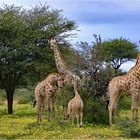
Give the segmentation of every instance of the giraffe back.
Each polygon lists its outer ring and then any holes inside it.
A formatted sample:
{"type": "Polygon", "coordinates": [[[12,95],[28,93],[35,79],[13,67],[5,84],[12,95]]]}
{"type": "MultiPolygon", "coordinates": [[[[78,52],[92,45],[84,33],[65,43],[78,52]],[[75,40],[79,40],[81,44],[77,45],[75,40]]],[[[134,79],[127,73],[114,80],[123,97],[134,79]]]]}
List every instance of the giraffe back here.
{"type": "Polygon", "coordinates": [[[60,74],[56,73],[51,73],[53,74],[49,74],[46,79],[42,81],[39,83],[38,84],[35,89],[35,92],[36,96],[46,96],[46,94],[50,94],[55,92],[59,85],[57,84],[58,80],[59,82],[64,80],[63,79],[63,78],[60,74]]]}

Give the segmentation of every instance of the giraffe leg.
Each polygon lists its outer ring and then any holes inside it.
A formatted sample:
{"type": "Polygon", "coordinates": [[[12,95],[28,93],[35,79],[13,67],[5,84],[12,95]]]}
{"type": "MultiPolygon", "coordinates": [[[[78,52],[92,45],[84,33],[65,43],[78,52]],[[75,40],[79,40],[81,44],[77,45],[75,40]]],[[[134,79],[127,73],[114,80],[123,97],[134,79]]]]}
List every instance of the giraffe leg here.
{"type": "Polygon", "coordinates": [[[41,119],[43,117],[44,119],[45,106],[45,98],[43,96],[41,99],[41,117],[42,115],[41,119]]]}
{"type": "Polygon", "coordinates": [[[50,122],[50,100],[48,96],[48,119],[50,122]]]}
{"type": "Polygon", "coordinates": [[[53,95],[52,98],[52,108],[53,118],[55,115],[55,95],[53,95]]]}
{"type": "Polygon", "coordinates": [[[133,116],[133,118],[135,121],[138,117],[138,107],[139,99],[139,95],[138,94],[134,94],[133,92],[132,97],[132,101],[131,108],[133,116]]]}
{"type": "Polygon", "coordinates": [[[69,116],[69,114],[67,112],[67,106],[66,108],[63,104],[63,112],[64,120],[67,120],[69,116]]]}
{"type": "Polygon", "coordinates": [[[54,116],[53,111],[53,103],[51,99],[50,101],[50,119],[52,115],[53,116],[54,116]]]}
{"type": "Polygon", "coordinates": [[[74,117],[75,117],[73,113],[71,116],[72,125],[74,125],[74,117]]]}
{"type": "Polygon", "coordinates": [[[118,95],[118,96],[115,103],[114,104],[113,114],[115,118],[117,115],[117,108],[118,102],[120,98],[120,95],[118,95]]]}
{"type": "Polygon", "coordinates": [[[113,108],[110,107],[112,106],[108,106],[109,114],[109,126],[113,125],[112,124],[112,120],[113,108]]]}
{"type": "Polygon", "coordinates": [[[80,127],[84,126],[83,125],[83,112],[80,112],[80,127]]]}
{"type": "Polygon", "coordinates": [[[138,119],[138,111],[139,99],[139,95],[137,95],[137,101],[136,99],[137,104],[136,102],[137,106],[136,104],[135,115],[136,119],[138,119]]]}
{"type": "Polygon", "coordinates": [[[77,126],[79,126],[79,114],[74,115],[76,116],[77,122],[77,126]]]}
{"type": "Polygon", "coordinates": [[[114,93],[116,94],[112,94],[115,96],[110,97],[108,109],[109,111],[109,124],[111,127],[112,123],[112,119],[113,113],[114,111],[116,114],[116,109],[119,96],[119,93],[114,93]]]}
{"type": "Polygon", "coordinates": [[[40,123],[41,121],[41,98],[39,98],[37,102],[37,123],[40,123]]]}

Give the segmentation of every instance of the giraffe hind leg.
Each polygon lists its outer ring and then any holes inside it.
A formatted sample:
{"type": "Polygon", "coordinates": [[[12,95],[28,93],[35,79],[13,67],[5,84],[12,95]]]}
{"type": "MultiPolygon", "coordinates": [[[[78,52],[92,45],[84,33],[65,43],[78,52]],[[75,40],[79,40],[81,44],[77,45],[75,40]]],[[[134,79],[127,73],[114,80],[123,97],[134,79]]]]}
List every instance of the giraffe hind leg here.
{"type": "Polygon", "coordinates": [[[111,126],[112,125],[113,115],[113,114],[116,115],[116,111],[118,102],[120,96],[119,93],[115,93],[117,94],[113,94],[116,96],[112,96],[114,97],[110,99],[109,102],[108,111],[109,109],[109,125],[111,126]]]}
{"type": "Polygon", "coordinates": [[[138,119],[138,109],[139,99],[139,95],[137,94],[132,94],[132,101],[131,108],[133,116],[133,119],[136,120],[138,119]]]}

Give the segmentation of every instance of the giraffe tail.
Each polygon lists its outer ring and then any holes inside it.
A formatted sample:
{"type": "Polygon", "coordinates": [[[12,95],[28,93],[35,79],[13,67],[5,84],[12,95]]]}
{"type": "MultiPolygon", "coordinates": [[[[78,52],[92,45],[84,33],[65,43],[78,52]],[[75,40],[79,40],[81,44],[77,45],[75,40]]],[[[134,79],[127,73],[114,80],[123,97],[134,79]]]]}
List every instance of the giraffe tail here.
{"type": "Polygon", "coordinates": [[[33,107],[35,107],[36,103],[36,99],[33,104],[33,107]]]}

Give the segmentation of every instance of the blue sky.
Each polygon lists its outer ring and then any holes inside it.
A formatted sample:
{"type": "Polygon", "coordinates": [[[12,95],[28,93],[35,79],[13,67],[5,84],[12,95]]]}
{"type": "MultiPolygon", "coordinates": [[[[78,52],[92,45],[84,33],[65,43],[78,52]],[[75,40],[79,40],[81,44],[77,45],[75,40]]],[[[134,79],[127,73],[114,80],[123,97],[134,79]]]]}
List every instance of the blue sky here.
{"type": "MultiPolygon", "coordinates": [[[[138,43],[140,39],[140,0],[0,0],[0,6],[4,3],[9,5],[13,4],[16,6],[22,6],[25,8],[32,8],[30,7],[37,5],[35,4],[43,3],[42,4],[47,2],[52,8],[62,9],[63,10],[62,15],[71,19],[75,21],[79,27],[77,28],[81,31],[77,33],[77,37],[70,41],[73,45],[78,41],[86,41],[90,43],[94,41],[93,34],[100,34],[103,39],[110,39],[123,37],[130,40],[135,43],[138,44],[138,43]]],[[[125,64],[122,68],[125,70],[131,68],[133,64],[134,66],[134,62],[130,62],[125,64]]]]}

